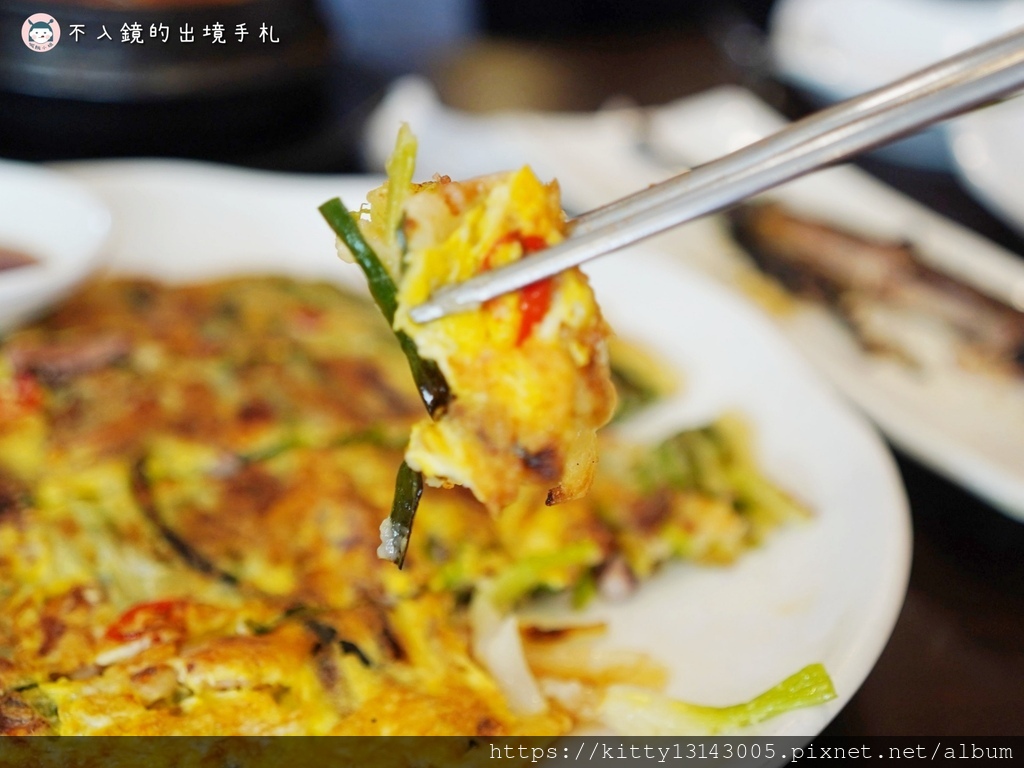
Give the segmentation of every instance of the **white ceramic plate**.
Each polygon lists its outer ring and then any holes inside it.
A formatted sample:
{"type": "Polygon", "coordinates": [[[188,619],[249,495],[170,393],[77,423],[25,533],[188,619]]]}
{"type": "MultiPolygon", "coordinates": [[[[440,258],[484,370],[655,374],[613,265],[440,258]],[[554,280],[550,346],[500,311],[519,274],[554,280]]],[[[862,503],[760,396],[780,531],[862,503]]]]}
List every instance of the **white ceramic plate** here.
{"type": "Polygon", "coordinates": [[[30,317],[62,296],[97,266],[102,252],[102,246],[109,229],[109,214],[98,200],[71,180],[53,171],[37,166],[0,160],[0,247],[12,249],[38,259],[38,264],[0,271],[0,333],[30,317]]]}
{"type": "MultiPolygon", "coordinates": [[[[747,700],[810,662],[823,662],[834,679],[840,698],[824,706],[791,712],[762,725],[762,734],[816,735],[859,687],[885,645],[901,607],[909,571],[910,533],[906,503],[894,464],[877,435],[824,386],[770,324],[739,300],[670,258],[635,250],[630,258],[604,261],[592,270],[593,282],[610,321],[625,335],[643,340],[686,374],[686,392],[652,411],[633,428],[652,436],[709,419],[726,409],[741,409],[755,424],[760,458],[772,477],[801,496],[818,513],[815,521],[789,528],[731,568],[671,567],[626,603],[596,608],[612,620],[612,645],[645,649],[672,669],[670,693],[690,701],[721,705],[747,700]]],[[[330,278],[363,291],[361,274],[335,257],[333,237],[315,210],[322,201],[339,194],[354,208],[374,181],[364,178],[297,178],[179,163],[104,163],[68,167],[114,211],[112,265],[115,270],[183,280],[228,273],[269,271],[330,278]]]]}
{"type": "MultiPolygon", "coordinates": [[[[438,170],[460,178],[530,162],[542,177],[559,179],[567,206],[579,213],[669,177],[673,173],[729,153],[779,129],[785,121],[748,91],[728,86],[652,110],[609,110],[592,114],[509,113],[479,116],[444,109],[423,80],[408,79],[399,81],[371,119],[366,140],[369,157],[380,163],[390,149],[399,120],[409,121],[420,138],[420,167],[425,176],[438,170]]],[[[806,310],[779,324],[785,333],[835,386],[868,414],[894,442],[910,454],[984,498],[1013,517],[1024,518],[1024,383],[992,380],[951,367],[925,378],[904,366],[862,352],[839,322],[822,310],[806,310]]],[[[1024,261],[851,167],[840,167],[791,183],[771,194],[789,205],[864,234],[914,242],[926,257],[949,272],[1012,304],[1024,307],[1024,261]]],[[[738,251],[719,219],[709,217],[653,239],[649,247],[680,258],[727,283],[734,282],[738,251]]],[[[989,173],[998,173],[1024,215],[1020,168],[1024,170],[1024,149],[1011,126],[989,173]]]]}
{"type": "MultiPolygon", "coordinates": [[[[950,129],[950,138],[957,170],[979,199],[1024,234],[1024,143],[1021,139],[1024,134],[1024,96],[1012,100],[961,117],[950,129]]],[[[1020,300],[1024,306],[1024,289],[1020,300]]]]}

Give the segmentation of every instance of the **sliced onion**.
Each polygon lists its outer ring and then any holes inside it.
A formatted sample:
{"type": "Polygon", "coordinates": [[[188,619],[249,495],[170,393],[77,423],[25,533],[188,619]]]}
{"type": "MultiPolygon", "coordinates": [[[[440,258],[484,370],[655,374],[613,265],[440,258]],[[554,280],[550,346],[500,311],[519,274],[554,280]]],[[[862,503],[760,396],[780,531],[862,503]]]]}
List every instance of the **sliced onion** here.
{"type": "Polygon", "coordinates": [[[502,613],[491,601],[486,588],[482,587],[476,590],[469,611],[472,633],[472,651],[474,656],[492,675],[508,702],[510,709],[519,716],[542,713],[548,706],[526,661],[516,616],[502,613]]]}

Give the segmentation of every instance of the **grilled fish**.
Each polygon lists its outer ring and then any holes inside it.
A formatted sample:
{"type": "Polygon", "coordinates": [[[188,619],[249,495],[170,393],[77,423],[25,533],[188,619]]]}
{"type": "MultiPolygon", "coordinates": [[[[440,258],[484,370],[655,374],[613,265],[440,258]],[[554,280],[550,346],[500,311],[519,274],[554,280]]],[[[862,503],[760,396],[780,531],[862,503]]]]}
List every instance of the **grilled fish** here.
{"type": "Polygon", "coordinates": [[[762,271],[778,280],[794,295],[828,306],[839,314],[867,350],[894,354],[907,362],[924,368],[953,363],[967,368],[1024,376],[1024,314],[929,266],[911,244],[867,238],[824,223],[796,215],[777,203],[741,206],[729,214],[732,233],[762,271]]]}

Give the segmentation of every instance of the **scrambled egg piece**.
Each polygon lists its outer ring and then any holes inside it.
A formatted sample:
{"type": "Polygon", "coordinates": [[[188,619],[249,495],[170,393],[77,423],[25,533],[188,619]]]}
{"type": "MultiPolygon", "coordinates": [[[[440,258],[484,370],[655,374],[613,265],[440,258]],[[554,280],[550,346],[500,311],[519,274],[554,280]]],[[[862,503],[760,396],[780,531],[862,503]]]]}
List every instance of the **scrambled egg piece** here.
{"type": "Polygon", "coordinates": [[[409,335],[421,357],[437,362],[453,395],[445,411],[414,425],[405,458],[411,468],[423,473],[426,483],[437,486],[464,485],[493,512],[512,504],[525,486],[546,489],[548,505],[579,498],[590,488],[597,459],[596,430],[611,419],[616,400],[608,366],[607,328],[585,275],[576,268],[488,302],[478,309],[420,325],[409,319],[409,309],[426,300],[438,288],[502,266],[560,241],[566,236],[557,183],[542,184],[529,168],[456,183],[446,177],[396,190],[405,183],[393,173],[389,182],[369,195],[368,217],[360,220],[361,231],[392,274],[398,289],[394,328],[409,335]],[[395,216],[396,199],[400,200],[400,215],[395,216]]]}

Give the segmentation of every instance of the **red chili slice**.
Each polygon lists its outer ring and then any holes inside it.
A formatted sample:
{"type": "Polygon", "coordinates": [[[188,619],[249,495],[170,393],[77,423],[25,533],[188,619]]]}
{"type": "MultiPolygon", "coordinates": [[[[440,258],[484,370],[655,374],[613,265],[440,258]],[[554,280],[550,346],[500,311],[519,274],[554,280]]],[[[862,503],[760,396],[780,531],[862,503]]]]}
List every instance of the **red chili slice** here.
{"type": "Polygon", "coordinates": [[[517,345],[521,345],[529,336],[535,327],[545,316],[550,308],[553,288],[552,278],[546,278],[524,287],[520,292],[519,304],[521,312],[521,323],[517,340],[517,345]]]}
{"type": "Polygon", "coordinates": [[[106,630],[106,638],[120,642],[131,641],[147,635],[156,635],[165,632],[176,634],[183,634],[185,630],[185,618],[184,614],[187,602],[183,600],[160,600],[136,605],[129,609],[113,624],[106,630]]]}
{"type": "Polygon", "coordinates": [[[548,247],[547,241],[542,237],[538,235],[525,235],[517,230],[503,236],[496,241],[490,252],[488,252],[482,261],[480,271],[483,272],[489,271],[493,266],[491,260],[495,250],[501,245],[514,242],[519,243],[525,256],[548,247]]]}
{"type": "Polygon", "coordinates": [[[315,331],[322,327],[324,314],[322,310],[316,307],[300,306],[294,311],[293,316],[295,325],[301,330],[306,331],[315,331]]]}
{"type": "Polygon", "coordinates": [[[28,410],[33,410],[39,407],[42,402],[42,388],[33,376],[28,373],[18,373],[15,378],[15,385],[16,401],[19,407],[28,410]]]}
{"type": "Polygon", "coordinates": [[[523,235],[517,232],[513,238],[519,242],[522,247],[524,254],[530,254],[548,247],[546,240],[542,237],[537,235],[523,235]]]}
{"type": "MultiPolygon", "coordinates": [[[[551,303],[553,285],[550,277],[522,288],[520,292],[519,306],[521,313],[521,322],[516,345],[521,345],[547,313],[551,303]]],[[[549,243],[540,235],[526,235],[518,230],[505,235],[496,242],[495,249],[499,245],[512,242],[519,243],[524,256],[547,248],[549,243]]],[[[481,272],[489,271],[492,267],[491,260],[493,250],[484,257],[481,267],[481,272]]]]}

